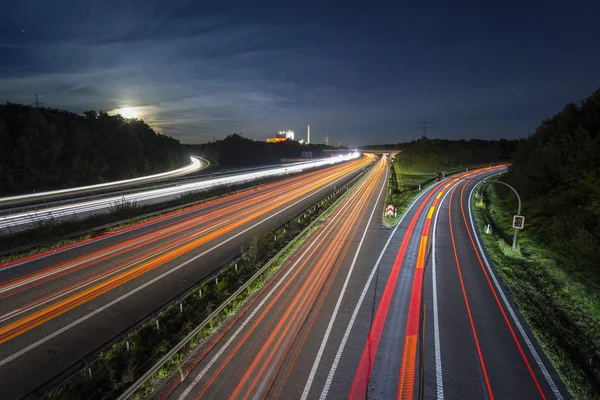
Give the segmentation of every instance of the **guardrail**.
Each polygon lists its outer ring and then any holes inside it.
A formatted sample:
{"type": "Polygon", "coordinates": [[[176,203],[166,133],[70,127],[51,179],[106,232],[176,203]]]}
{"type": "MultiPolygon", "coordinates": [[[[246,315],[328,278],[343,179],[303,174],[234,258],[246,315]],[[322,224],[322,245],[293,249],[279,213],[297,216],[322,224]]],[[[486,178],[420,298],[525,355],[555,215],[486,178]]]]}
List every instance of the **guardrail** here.
{"type": "Polygon", "coordinates": [[[158,210],[139,215],[132,218],[112,222],[91,228],[78,231],[56,237],[49,240],[45,240],[27,244],[23,246],[10,248],[6,250],[0,251],[0,258],[12,254],[26,253],[31,250],[54,243],[70,239],[97,232],[101,232],[112,227],[133,222],[139,220],[156,216],[165,213],[207,202],[226,196],[249,190],[277,180],[296,175],[303,172],[297,172],[295,173],[290,173],[286,176],[276,176],[263,179],[255,184],[250,186],[246,186],[250,181],[233,184],[231,188],[240,187],[237,189],[233,189],[227,193],[200,199],[166,208],[161,208],[158,210]]]}
{"type": "MultiPolygon", "coordinates": [[[[338,198],[329,207],[320,214],[305,228],[274,256],[224,302],[216,309],[200,324],[194,329],[174,347],[166,354],[151,368],[131,386],[123,393],[119,396],[118,400],[128,399],[137,391],[162,368],[180,351],[191,342],[194,337],[203,329],[251,285],[259,278],[283,255],[293,246],[322,219],[323,216],[328,214],[336,205],[338,198]]],[[[358,176],[334,191],[336,193],[344,192],[357,183],[362,174],[361,172],[358,176]]],[[[185,376],[181,375],[181,381],[185,380],[185,376]]],[[[185,358],[189,359],[189,355],[185,358]]]]}
{"type": "Polygon", "coordinates": [[[16,204],[23,204],[61,198],[75,195],[79,195],[96,192],[100,190],[107,190],[117,188],[127,187],[154,181],[177,177],[195,172],[207,167],[211,164],[207,161],[198,157],[190,157],[191,163],[184,167],[175,170],[148,176],[99,184],[66,189],[58,190],[22,195],[0,198],[0,207],[4,207],[16,204]],[[203,162],[204,160],[205,166],[203,167],[203,162]]]}
{"type": "MultiPolygon", "coordinates": [[[[298,164],[256,172],[249,172],[236,175],[190,183],[162,189],[153,190],[122,196],[123,201],[134,201],[141,205],[161,203],[187,192],[204,190],[218,186],[225,186],[236,183],[276,176],[286,175],[290,173],[346,162],[359,157],[359,153],[354,153],[345,156],[341,156],[298,164]]],[[[0,229],[5,230],[18,227],[24,231],[35,222],[51,219],[57,220],[72,217],[76,215],[89,215],[103,213],[116,201],[120,201],[122,197],[111,197],[103,199],[88,201],[26,212],[0,216],[0,229]]]]}
{"type": "MultiPolygon", "coordinates": [[[[197,294],[202,298],[203,287],[211,282],[218,284],[219,276],[230,268],[237,268],[235,263],[239,259],[240,253],[219,266],[215,270],[180,293],[172,299],[164,303],[145,316],[139,319],[110,339],[106,341],[77,362],[30,392],[24,397],[35,399],[46,397],[47,393],[54,388],[65,385],[71,380],[83,374],[93,380],[95,364],[98,360],[98,355],[118,346],[122,346],[129,349],[129,337],[149,324],[155,323],[158,329],[160,317],[176,307],[183,313],[183,305],[185,300],[197,294]]],[[[325,201],[339,195],[353,185],[362,177],[364,172],[369,166],[360,169],[355,176],[294,217],[290,221],[310,212],[325,201]]],[[[296,236],[264,266],[259,270],[264,272],[267,268],[312,226],[320,219],[325,212],[318,215],[309,226],[296,236]]],[[[232,300],[233,295],[201,322],[203,327],[218,314],[216,310],[223,310],[232,300]]],[[[247,288],[256,278],[258,272],[243,286],[247,288]]],[[[277,231],[287,224],[285,223],[273,231],[277,231]]],[[[204,317],[208,313],[204,311],[199,317],[204,317]]],[[[244,289],[239,289],[235,293],[240,294],[244,289]]],[[[152,362],[152,357],[144,363],[152,362]]],[[[193,331],[199,332],[202,328],[193,331]]],[[[189,333],[184,339],[189,338],[189,333]]]]}
{"type": "Polygon", "coordinates": [[[234,175],[254,171],[258,171],[281,167],[306,163],[311,161],[304,161],[300,163],[278,164],[255,167],[233,169],[209,173],[200,171],[200,174],[192,173],[188,176],[175,177],[167,180],[161,180],[145,183],[136,184],[134,188],[121,190],[103,190],[99,192],[84,196],[69,196],[65,198],[57,200],[43,201],[10,207],[6,208],[0,205],[0,215],[9,214],[31,210],[36,210],[39,208],[79,202],[94,199],[99,199],[111,196],[118,196],[136,193],[144,191],[158,189],[206,180],[217,177],[234,175]]]}

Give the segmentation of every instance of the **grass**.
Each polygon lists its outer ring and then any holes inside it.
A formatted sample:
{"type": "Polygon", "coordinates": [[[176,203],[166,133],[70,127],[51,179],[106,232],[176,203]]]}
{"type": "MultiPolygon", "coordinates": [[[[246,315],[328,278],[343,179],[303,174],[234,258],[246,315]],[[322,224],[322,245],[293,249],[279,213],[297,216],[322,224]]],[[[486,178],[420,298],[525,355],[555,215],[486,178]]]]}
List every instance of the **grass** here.
{"type": "MultiPolygon", "coordinates": [[[[241,307],[257,292],[262,289],[272,276],[322,224],[337,208],[359,183],[361,179],[348,190],[344,191],[335,199],[328,201],[323,201],[319,206],[324,212],[319,215],[317,210],[307,213],[318,215],[319,221],[311,226],[302,235],[295,238],[292,243],[286,250],[270,263],[269,267],[267,268],[247,286],[247,288],[235,297],[228,306],[210,320],[207,327],[203,329],[181,350],[170,360],[132,396],[137,399],[142,399],[150,397],[164,380],[173,376],[184,361],[192,352],[205,342],[224,325],[227,320],[238,312],[241,307]]],[[[299,222],[299,216],[293,221],[299,222]]]]}
{"type": "MultiPolygon", "coordinates": [[[[339,188],[335,195],[318,203],[308,211],[303,212],[273,232],[256,235],[249,246],[235,259],[222,268],[218,268],[218,284],[215,280],[215,275],[207,277],[199,286],[192,289],[181,296],[182,309],[177,301],[164,308],[153,318],[130,333],[127,338],[116,343],[107,351],[98,355],[88,366],[94,371],[91,378],[86,368],[44,394],[49,398],[56,399],[85,398],[92,399],[115,397],[138,378],[203,321],[261,268],[267,261],[271,259],[303,230],[319,217],[321,213],[349,193],[339,188]],[[128,351],[126,342],[131,343],[128,351]],[[160,329],[155,326],[158,320],[160,329]]],[[[222,326],[227,319],[236,313],[252,294],[261,288],[269,278],[310,233],[306,231],[303,236],[274,261],[260,276],[219,313],[180,351],[165,364],[136,394],[137,399],[149,396],[161,380],[172,375],[191,351],[203,343],[222,326]]],[[[314,223],[313,230],[320,224],[314,223]]]]}
{"type": "Polygon", "coordinates": [[[483,204],[474,198],[473,203],[475,219],[485,245],[500,276],[506,285],[513,299],[530,326],[536,338],[557,371],[573,397],[577,399],[600,399],[599,389],[600,377],[600,303],[595,295],[591,295],[587,284],[576,279],[565,268],[560,259],[552,250],[539,244],[531,233],[527,231],[527,222],[518,239],[519,247],[513,251],[511,245],[513,232],[511,228],[514,205],[501,201],[497,196],[493,185],[486,185],[483,190],[483,204]],[[487,223],[492,227],[490,235],[485,233],[487,223]]]}
{"type": "MultiPolygon", "coordinates": [[[[397,162],[393,162],[388,181],[388,186],[385,205],[393,204],[396,212],[396,216],[388,217],[384,209],[383,224],[388,227],[393,227],[399,222],[413,200],[417,197],[420,192],[436,182],[436,173],[428,172],[421,172],[410,169],[403,168],[397,162]]],[[[444,171],[445,176],[449,176],[464,171],[464,168],[456,168],[456,169],[444,171]]],[[[441,169],[432,168],[431,171],[440,171],[441,169]]]]}
{"type": "MultiPolygon", "coordinates": [[[[272,177],[254,181],[197,191],[190,191],[183,193],[176,199],[163,203],[150,206],[141,206],[134,202],[123,200],[116,201],[109,209],[108,213],[92,215],[83,219],[75,217],[71,219],[58,221],[51,219],[35,222],[33,228],[25,231],[15,231],[0,236],[0,250],[3,254],[0,258],[0,264],[5,263],[70,244],[76,243],[90,238],[100,233],[117,230],[183,210],[183,206],[189,206],[191,202],[197,204],[230,194],[234,191],[241,191],[246,190],[282,179],[281,177],[272,177]],[[104,229],[94,231],[94,229],[106,225],[111,225],[104,229]],[[120,222],[127,218],[128,221],[120,222]],[[85,232],[80,234],[76,232],[85,232]]],[[[291,174],[285,178],[297,175],[291,174]]]]}

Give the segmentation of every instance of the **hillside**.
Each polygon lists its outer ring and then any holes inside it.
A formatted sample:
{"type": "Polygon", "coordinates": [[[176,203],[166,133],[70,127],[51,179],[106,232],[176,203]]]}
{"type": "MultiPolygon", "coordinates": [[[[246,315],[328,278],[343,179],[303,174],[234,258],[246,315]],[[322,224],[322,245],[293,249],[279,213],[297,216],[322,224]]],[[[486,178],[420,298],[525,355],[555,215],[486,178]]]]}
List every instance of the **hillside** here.
{"type": "Polygon", "coordinates": [[[81,115],[61,110],[7,103],[0,105],[0,196],[4,195],[56,189],[123,179],[164,171],[186,165],[188,159],[178,140],[157,133],[141,120],[128,120],[118,116],[111,116],[104,112],[89,111],[81,115]]]}
{"type": "Polygon", "coordinates": [[[365,146],[364,149],[372,148],[388,148],[401,149],[402,151],[396,158],[396,166],[405,173],[434,173],[440,171],[446,171],[469,166],[489,164],[510,161],[518,142],[517,140],[482,140],[478,139],[464,140],[451,140],[422,138],[413,142],[371,146],[365,146]]]}
{"type": "Polygon", "coordinates": [[[476,216],[482,230],[485,223],[493,226],[492,234],[482,236],[497,268],[515,301],[574,397],[578,399],[600,398],[600,231],[600,90],[594,93],[579,105],[569,103],[560,113],[542,122],[533,135],[518,144],[512,167],[500,179],[514,186],[523,198],[522,214],[526,217],[524,229],[520,232],[517,251],[511,251],[508,244],[512,239],[512,218],[516,210],[515,195],[502,185],[488,185],[482,190],[486,207],[476,207],[476,216]]]}
{"type": "Polygon", "coordinates": [[[192,154],[199,154],[216,164],[226,168],[247,166],[276,164],[280,163],[282,158],[299,158],[303,151],[311,151],[314,157],[320,157],[327,156],[322,152],[326,149],[335,149],[322,144],[301,144],[296,141],[290,141],[279,143],[268,143],[260,141],[255,141],[244,137],[238,134],[233,134],[228,136],[224,139],[198,145],[188,145],[187,147],[192,154]]]}
{"type": "Polygon", "coordinates": [[[520,143],[515,154],[513,166],[505,177],[505,181],[515,186],[523,198],[524,210],[528,217],[527,230],[537,241],[554,249],[566,263],[571,272],[579,275],[586,280],[592,279],[600,285],[600,271],[598,267],[600,256],[600,92],[599,89],[579,105],[569,104],[558,114],[542,123],[528,139],[520,143]]]}

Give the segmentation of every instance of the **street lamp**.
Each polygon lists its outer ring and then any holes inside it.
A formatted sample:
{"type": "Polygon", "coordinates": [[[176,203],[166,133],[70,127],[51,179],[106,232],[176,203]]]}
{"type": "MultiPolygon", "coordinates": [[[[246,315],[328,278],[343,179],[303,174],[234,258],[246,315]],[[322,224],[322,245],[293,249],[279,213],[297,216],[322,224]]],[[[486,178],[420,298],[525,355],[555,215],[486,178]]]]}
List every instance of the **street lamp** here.
{"type": "MultiPolygon", "coordinates": [[[[489,182],[498,183],[504,185],[510,188],[515,194],[517,198],[518,202],[518,207],[517,214],[513,218],[513,223],[514,233],[512,247],[513,251],[516,247],[517,237],[519,229],[523,229],[525,217],[521,215],[521,199],[518,193],[515,188],[508,184],[504,182],[495,180],[489,182]]],[[[482,183],[486,183],[485,179],[482,183]]]]}

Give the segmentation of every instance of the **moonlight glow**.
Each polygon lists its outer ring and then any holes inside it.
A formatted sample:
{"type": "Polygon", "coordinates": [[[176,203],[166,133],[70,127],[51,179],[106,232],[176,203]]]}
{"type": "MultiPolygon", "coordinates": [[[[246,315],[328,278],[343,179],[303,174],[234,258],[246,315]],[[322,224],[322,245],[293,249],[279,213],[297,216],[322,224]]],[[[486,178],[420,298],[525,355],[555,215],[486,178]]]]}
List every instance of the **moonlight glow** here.
{"type": "Polygon", "coordinates": [[[126,107],[118,110],[117,109],[117,113],[122,115],[123,117],[128,119],[131,118],[137,118],[138,114],[135,108],[130,107],[126,107]]]}

